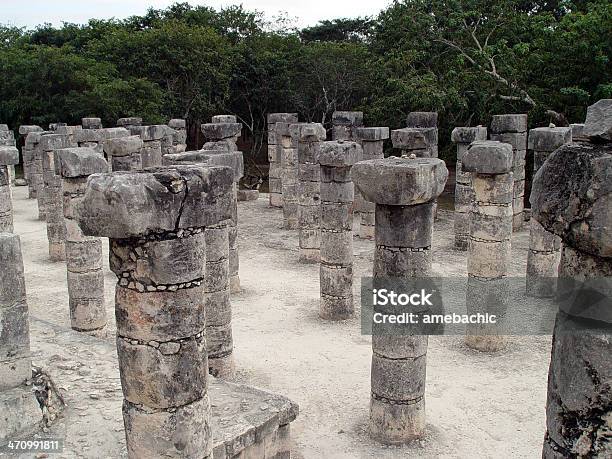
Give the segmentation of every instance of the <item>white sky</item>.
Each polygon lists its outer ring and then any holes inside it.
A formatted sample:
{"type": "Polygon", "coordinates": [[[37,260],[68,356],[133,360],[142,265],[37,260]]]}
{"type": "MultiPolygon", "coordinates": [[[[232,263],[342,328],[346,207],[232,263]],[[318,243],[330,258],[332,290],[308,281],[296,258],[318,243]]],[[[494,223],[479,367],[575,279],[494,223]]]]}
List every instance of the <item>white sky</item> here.
{"type": "MultiPolygon", "coordinates": [[[[133,15],[144,14],[149,7],[164,8],[176,2],[176,0],[0,0],[0,23],[13,25],[30,27],[47,22],[58,25],[62,22],[85,23],[89,18],[107,19],[113,17],[120,19],[133,15]]],[[[267,17],[272,17],[282,11],[299,20],[296,26],[301,27],[316,24],[319,20],[336,18],[375,15],[392,0],[186,0],[193,5],[207,5],[216,9],[233,4],[242,4],[246,9],[262,11],[267,17]]]]}

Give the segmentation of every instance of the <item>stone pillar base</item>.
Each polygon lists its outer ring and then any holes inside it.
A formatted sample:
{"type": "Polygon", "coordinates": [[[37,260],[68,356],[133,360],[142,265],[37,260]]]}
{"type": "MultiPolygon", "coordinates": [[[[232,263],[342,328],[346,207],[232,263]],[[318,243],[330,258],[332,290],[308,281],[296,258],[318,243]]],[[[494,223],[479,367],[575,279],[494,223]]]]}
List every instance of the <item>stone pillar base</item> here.
{"type": "Polygon", "coordinates": [[[299,222],[297,218],[292,218],[290,219],[284,219],[283,224],[283,228],[289,230],[295,230],[299,229],[299,222]]]}
{"type": "Polygon", "coordinates": [[[310,248],[311,249],[303,248],[299,248],[299,263],[320,263],[320,249],[310,248]]]}
{"type": "Polygon", "coordinates": [[[338,321],[350,319],[354,314],[354,304],[353,297],[338,297],[326,295],[322,295],[320,299],[320,304],[319,315],[321,319],[328,320],[338,321]]]}
{"type": "Polygon", "coordinates": [[[384,401],[371,397],[370,404],[370,420],[369,424],[370,434],[374,439],[387,445],[392,444],[405,444],[418,439],[422,437],[425,431],[425,400],[423,398],[412,404],[394,404],[393,401],[384,401]]]}
{"type": "Polygon", "coordinates": [[[31,434],[37,431],[43,418],[41,409],[31,386],[18,386],[18,387],[0,392],[0,426],[0,444],[3,444],[5,440],[14,439],[20,436],[31,434]]]}
{"type": "Polygon", "coordinates": [[[237,191],[237,195],[238,201],[254,201],[258,200],[259,196],[259,190],[242,189],[237,191]]]}
{"type": "Polygon", "coordinates": [[[375,226],[363,224],[364,223],[360,223],[359,232],[358,236],[362,239],[367,239],[371,240],[374,239],[375,235],[375,226]]]}
{"type": "Polygon", "coordinates": [[[513,221],[512,226],[513,232],[516,232],[521,230],[523,226],[525,221],[524,218],[522,211],[521,213],[513,215],[513,221]]]}
{"type": "Polygon", "coordinates": [[[49,257],[52,262],[57,262],[66,261],[65,242],[49,242],[49,257]]]}
{"type": "Polygon", "coordinates": [[[230,293],[239,293],[241,292],[241,288],[240,279],[239,275],[234,275],[230,276],[230,293]]]}
{"type": "Polygon", "coordinates": [[[271,193],[270,196],[269,200],[269,204],[271,207],[282,208],[283,206],[282,198],[282,194],[278,193],[271,193]]]}
{"type": "Polygon", "coordinates": [[[216,358],[209,356],[208,360],[209,374],[216,377],[223,379],[232,379],[235,375],[235,364],[233,352],[226,356],[216,358]]]}

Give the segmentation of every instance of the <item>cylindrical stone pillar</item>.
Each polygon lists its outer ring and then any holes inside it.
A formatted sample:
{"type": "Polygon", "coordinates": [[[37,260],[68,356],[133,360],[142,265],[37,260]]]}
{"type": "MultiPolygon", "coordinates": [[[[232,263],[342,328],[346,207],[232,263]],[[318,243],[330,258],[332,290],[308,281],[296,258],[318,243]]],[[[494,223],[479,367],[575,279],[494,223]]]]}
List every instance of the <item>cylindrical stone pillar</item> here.
{"type": "Polygon", "coordinates": [[[143,148],[143,141],[139,135],[130,136],[110,139],[104,141],[103,148],[105,154],[109,159],[111,163],[111,167],[112,171],[134,171],[143,170],[143,165],[141,152],[143,148]]]}
{"type": "Polygon", "coordinates": [[[28,199],[32,199],[36,198],[36,186],[33,179],[33,164],[35,155],[32,143],[28,141],[28,135],[33,132],[42,132],[43,130],[40,126],[32,125],[23,125],[19,127],[19,134],[24,137],[24,144],[22,152],[24,171],[24,176],[28,185],[28,199]]]}
{"type": "MultiPolygon", "coordinates": [[[[362,156],[360,160],[384,159],[384,141],[389,138],[389,127],[363,127],[356,130],[357,137],[362,147],[362,156]]],[[[356,191],[354,208],[360,218],[359,237],[363,239],[373,239],[375,232],[375,204],[364,200],[360,193],[356,191]]]]}
{"type": "MultiPolygon", "coordinates": [[[[560,257],[561,242],[558,237],[545,230],[533,216],[530,220],[530,236],[526,276],[526,293],[531,296],[538,297],[553,297],[556,291],[556,281],[560,257]]],[[[528,138],[528,150],[533,151],[534,163],[534,176],[550,154],[562,145],[572,141],[572,133],[571,128],[567,127],[552,128],[544,127],[530,130],[528,138]]]]}
{"type": "Polygon", "coordinates": [[[321,241],[320,230],[321,209],[320,202],[320,167],[318,161],[320,143],[326,139],[326,131],[321,123],[301,123],[291,125],[292,136],[297,143],[298,161],[298,211],[299,233],[299,261],[305,263],[320,263],[320,245],[321,241]]]}
{"type": "MultiPolygon", "coordinates": [[[[165,137],[169,130],[168,126],[162,125],[150,125],[148,126],[130,126],[129,130],[132,136],[137,135],[142,139],[143,143],[140,155],[143,169],[151,167],[157,167],[162,165],[162,139],[165,137]]],[[[112,168],[114,170],[120,170],[112,168]]]]}
{"type": "MultiPolygon", "coordinates": [[[[351,169],[355,185],[367,201],[376,203],[376,218],[374,268],[374,282],[388,280],[431,277],[431,245],[433,229],[433,204],[438,195],[443,191],[448,175],[444,162],[436,158],[404,158],[391,157],[384,159],[359,162],[351,169]]],[[[378,335],[374,333],[372,337],[373,352],[371,373],[370,432],[374,438],[386,444],[400,444],[422,437],[425,431],[425,387],[427,336],[412,336],[378,335]]]]}
{"type": "Polygon", "coordinates": [[[66,251],[67,279],[71,325],[74,330],[81,331],[90,331],[103,328],[107,321],[105,306],[103,262],[102,261],[102,238],[84,236],[75,219],[75,208],[82,199],[87,185],[87,179],[91,174],[108,172],[108,163],[94,149],[81,147],[55,150],[55,158],[56,172],[62,177],[63,205],[64,219],[66,231],[66,251]]]}
{"type": "MultiPolygon", "coordinates": [[[[4,124],[0,124],[0,147],[16,147],[16,140],[13,131],[8,128],[8,125],[4,124]]],[[[15,176],[15,170],[14,165],[8,165],[7,167],[9,180],[9,184],[12,185],[14,184],[15,176]]]]}
{"type": "Polygon", "coordinates": [[[297,115],[296,117],[296,123],[290,123],[278,122],[275,127],[276,137],[278,142],[277,147],[279,152],[281,168],[282,199],[283,215],[283,229],[295,230],[299,228],[298,205],[298,165],[297,140],[292,137],[290,126],[297,123],[297,115]]]}
{"type": "Polygon", "coordinates": [[[238,224],[237,193],[239,182],[244,174],[244,161],[242,152],[238,151],[224,151],[212,150],[214,151],[201,150],[202,153],[208,155],[208,165],[231,167],[233,174],[233,183],[231,195],[231,217],[227,223],[229,248],[229,271],[230,289],[231,293],[239,293],[241,289],[240,285],[239,266],[238,224]]]}
{"type": "Polygon", "coordinates": [[[23,263],[19,236],[10,233],[0,232],[0,390],[3,391],[17,387],[32,376],[30,353],[29,328],[23,263]]]}
{"type": "Polygon", "coordinates": [[[357,130],[363,126],[363,112],[357,111],[335,111],[332,115],[332,140],[358,141],[357,130]]]}
{"type": "Polygon", "coordinates": [[[65,239],[66,235],[65,230],[63,209],[62,182],[61,177],[56,173],[54,151],[60,149],[71,147],[69,136],[64,134],[49,134],[41,136],[40,145],[42,153],[43,179],[44,184],[43,195],[47,227],[47,233],[49,245],[49,255],[51,261],[65,261],[65,239]]]}
{"type": "MultiPolygon", "coordinates": [[[[206,258],[205,276],[203,284],[204,290],[206,317],[206,337],[209,373],[216,377],[227,379],[234,378],[235,368],[233,349],[232,322],[232,312],[230,296],[229,265],[229,243],[228,220],[222,220],[205,228],[206,258]]],[[[209,156],[203,151],[164,155],[163,161],[165,166],[176,165],[197,164],[208,167],[209,156]]]]}
{"type": "Polygon", "coordinates": [[[451,139],[457,146],[456,176],[454,218],[455,250],[467,251],[469,243],[469,225],[470,213],[474,198],[474,192],[471,183],[471,174],[467,172],[463,171],[462,164],[463,157],[467,151],[470,143],[477,141],[482,141],[487,140],[487,128],[479,126],[475,127],[458,127],[453,130],[451,134],[451,139]]]}
{"type": "Polygon", "coordinates": [[[13,211],[11,189],[10,180],[9,167],[19,164],[19,152],[16,147],[8,146],[0,146],[0,233],[6,232],[13,233],[13,211]]]}
{"type": "Polygon", "coordinates": [[[505,284],[509,269],[511,249],[513,176],[512,171],[512,145],[494,141],[476,141],[471,144],[462,159],[463,172],[470,172],[474,191],[474,202],[470,212],[470,233],[468,255],[468,280],[466,296],[466,303],[468,314],[494,314],[501,320],[496,324],[472,324],[467,327],[465,342],[469,347],[485,352],[494,352],[503,349],[507,343],[507,338],[499,332],[505,311],[505,284]]]}
{"type": "Polygon", "coordinates": [[[517,231],[522,228],[524,221],[524,214],[525,168],[526,161],[527,139],[527,114],[505,114],[493,116],[490,128],[490,139],[492,140],[510,144],[513,148],[513,166],[512,170],[514,183],[513,188],[513,231],[517,231]]]}
{"type": "Polygon", "coordinates": [[[548,391],[546,413],[546,432],[542,457],[546,459],[562,459],[570,457],[612,458],[612,443],[609,439],[612,419],[612,404],[610,396],[610,382],[612,378],[612,341],[610,331],[612,320],[612,240],[612,180],[612,100],[603,100],[588,109],[584,134],[595,141],[563,145],[551,154],[535,176],[530,198],[532,215],[543,227],[561,238],[563,246],[559,269],[558,296],[559,307],[554,330],[548,381],[548,391]]]}
{"type": "Polygon", "coordinates": [[[129,458],[156,457],[189,458],[208,458],[212,456],[212,443],[207,379],[208,371],[205,335],[206,325],[203,282],[205,275],[205,241],[204,228],[229,217],[228,213],[232,174],[230,168],[206,168],[194,166],[173,166],[142,172],[121,172],[91,176],[84,198],[77,208],[78,222],[85,235],[111,238],[111,268],[118,278],[116,290],[117,346],[120,375],[124,397],[123,413],[129,458]]]}
{"type": "Polygon", "coordinates": [[[298,122],[298,115],[295,113],[272,113],[267,115],[268,137],[269,182],[269,203],[271,207],[283,207],[283,202],[282,195],[283,191],[282,176],[282,151],[281,136],[278,128],[278,124],[283,123],[293,124],[298,122]]]}
{"type": "Polygon", "coordinates": [[[41,135],[43,131],[32,131],[27,134],[25,138],[24,149],[24,157],[26,156],[30,158],[29,182],[32,188],[32,194],[33,198],[37,199],[38,219],[44,221],[45,219],[44,210],[41,206],[41,197],[43,185],[42,168],[42,155],[39,146],[41,135]]]}
{"type": "Polygon", "coordinates": [[[0,441],[4,444],[9,441],[29,435],[38,428],[42,418],[42,413],[30,381],[32,377],[28,316],[23,263],[19,236],[13,234],[0,232],[0,413],[0,441]]]}
{"type": "Polygon", "coordinates": [[[351,168],[361,156],[361,147],[358,143],[341,141],[321,142],[319,156],[321,183],[321,236],[320,259],[320,304],[319,317],[329,320],[342,320],[350,318],[354,313],[353,290],[353,238],[352,227],[353,223],[352,208],[354,197],[354,187],[351,177],[351,168]]]}

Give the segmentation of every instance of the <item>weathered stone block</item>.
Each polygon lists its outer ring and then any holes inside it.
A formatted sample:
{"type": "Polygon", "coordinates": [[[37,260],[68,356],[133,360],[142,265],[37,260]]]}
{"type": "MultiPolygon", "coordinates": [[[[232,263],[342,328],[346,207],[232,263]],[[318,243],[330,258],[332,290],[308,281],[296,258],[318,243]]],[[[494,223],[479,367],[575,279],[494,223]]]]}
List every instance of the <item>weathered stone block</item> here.
{"type": "Polygon", "coordinates": [[[492,119],[490,129],[493,134],[508,132],[527,132],[527,114],[504,114],[502,115],[494,115],[492,119]]]}
{"type": "Polygon", "coordinates": [[[478,141],[472,143],[467,152],[462,159],[462,166],[464,171],[480,174],[501,174],[509,172],[512,170],[513,153],[511,145],[494,141],[478,141]]]}
{"type": "Polygon", "coordinates": [[[118,239],[140,236],[149,233],[152,227],[160,231],[176,231],[187,228],[210,226],[230,217],[233,175],[231,169],[222,167],[174,166],[170,168],[155,169],[145,172],[102,174],[91,176],[83,200],[78,207],[78,221],[85,235],[109,237],[118,239]]]}
{"type": "Polygon", "coordinates": [[[389,138],[390,132],[388,127],[359,127],[356,131],[357,137],[360,141],[367,142],[374,142],[383,141],[389,138]]]}
{"type": "Polygon", "coordinates": [[[100,156],[97,152],[90,148],[69,148],[65,149],[55,150],[54,166],[55,166],[55,173],[65,178],[85,177],[95,173],[103,173],[108,171],[108,164],[104,158],[100,156]]]}
{"type": "Polygon", "coordinates": [[[104,152],[109,156],[127,156],[139,153],[143,147],[143,140],[137,135],[130,136],[110,139],[104,141],[104,152]]]}
{"type": "Polygon", "coordinates": [[[603,141],[608,142],[612,141],[612,99],[603,99],[588,107],[582,135],[597,141],[603,141]]]}
{"type": "Polygon", "coordinates": [[[413,159],[391,157],[384,159],[363,161],[356,164],[352,169],[352,174],[355,185],[367,201],[388,205],[413,205],[428,202],[434,199],[443,191],[448,175],[448,171],[443,161],[436,158],[419,158],[413,159]]]}
{"type": "Polygon", "coordinates": [[[0,146],[0,166],[4,166],[13,165],[19,164],[19,151],[16,147],[12,146],[0,146]]]}

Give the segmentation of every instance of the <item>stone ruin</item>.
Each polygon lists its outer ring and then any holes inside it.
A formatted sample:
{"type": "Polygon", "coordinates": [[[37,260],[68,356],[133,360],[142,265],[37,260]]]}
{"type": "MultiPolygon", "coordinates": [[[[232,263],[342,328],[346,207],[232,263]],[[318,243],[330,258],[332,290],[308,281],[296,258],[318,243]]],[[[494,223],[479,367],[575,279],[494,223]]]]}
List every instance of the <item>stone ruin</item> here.
{"type": "MultiPolygon", "coordinates": [[[[36,126],[22,126],[24,173],[29,186],[28,197],[37,200],[40,217],[46,221],[50,259],[66,261],[69,323],[76,332],[95,334],[107,328],[104,291],[103,239],[109,239],[110,267],[117,279],[115,290],[116,344],[128,457],[291,457],[290,423],[297,417],[298,406],[284,397],[228,381],[236,377],[231,296],[240,292],[238,244],[238,190],[245,163],[236,143],[242,128],[233,115],[218,115],[200,128],[208,140],[200,151],[186,151],[185,121],[174,119],[166,125],[143,126],[141,118],[120,119],[116,128],[103,128],[100,118],[84,118],[80,127],[55,122],[48,132],[36,126]]],[[[543,458],[610,457],[612,352],[609,336],[612,260],[612,100],[603,100],[590,107],[584,125],[527,129],[526,115],[495,115],[489,131],[481,126],[456,128],[450,137],[457,147],[453,248],[465,254],[467,265],[465,308],[469,312],[506,314],[513,231],[520,231],[524,218],[525,158],[528,150],[535,157],[525,288],[528,296],[562,298],[555,322],[549,371],[543,458]],[[583,304],[577,281],[600,301],[583,304]]],[[[296,114],[269,115],[270,208],[282,208],[284,230],[298,230],[297,261],[319,264],[319,317],[333,322],[349,319],[355,314],[354,283],[353,211],[360,219],[357,235],[366,240],[373,237],[373,285],[392,279],[415,282],[433,278],[433,232],[436,201],[444,189],[449,173],[437,150],[437,113],[410,112],[406,128],[390,132],[386,127],[364,127],[362,112],[337,112],[333,114],[331,142],[322,124],[299,122],[296,114]],[[384,158],[384,141],[389,137],[402,156],[384,158]]],[[[19,238],[14,231],[9,167],[19,163],[19,151],[11,144],[0,146],[0,367],[0,440],[39,431],[60,416],[64,403],[47,374],[32,368],[24,269],[19,238]]],[[[368,433],[377,441],[392,446],[411,442],[426,436],[425,398],[428,334],[386,335],[373,326],[368,433]]],[[[503,328],[466,326],[465,345],[486,353],[502,353],[510,340],[503,328]]]]}

